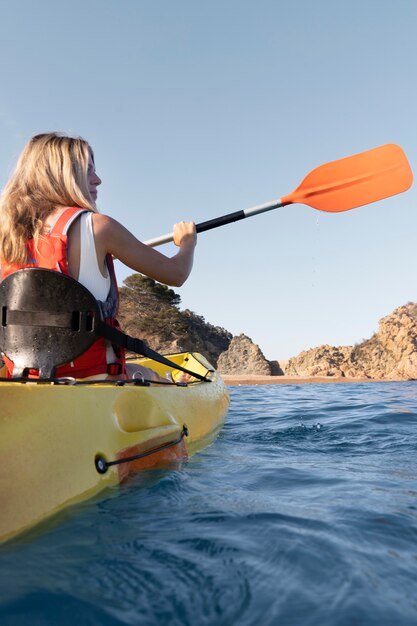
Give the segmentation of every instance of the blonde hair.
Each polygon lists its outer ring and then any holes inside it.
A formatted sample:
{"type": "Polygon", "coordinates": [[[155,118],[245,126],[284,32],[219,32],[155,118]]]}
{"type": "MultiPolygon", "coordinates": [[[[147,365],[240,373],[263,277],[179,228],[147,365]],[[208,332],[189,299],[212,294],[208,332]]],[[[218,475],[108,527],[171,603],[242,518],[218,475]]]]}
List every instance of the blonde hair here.
{"type": "Polygon", "coordinates": [[[27,250],[26,243],[31,239],[38,240],[42,235],[45,220],[57,207],[75,206],[96,212],[95,204],[89,193],[87,178],[89,156],[94,154],[87,141],[79,137],[70,137],[56,133],[43,133],[31,138],[21,154],[15,170],[0,196],[0,261],[12,263],[23,264],[27,261],[27,250]]]}

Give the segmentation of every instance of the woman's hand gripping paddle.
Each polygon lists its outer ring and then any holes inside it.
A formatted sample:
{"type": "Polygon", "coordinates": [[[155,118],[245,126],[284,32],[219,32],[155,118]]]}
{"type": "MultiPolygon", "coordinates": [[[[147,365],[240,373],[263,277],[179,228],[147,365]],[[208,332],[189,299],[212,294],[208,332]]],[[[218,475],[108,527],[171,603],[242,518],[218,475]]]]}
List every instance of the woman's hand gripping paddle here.
{"type": "MultiPolygon", "coordinates": [[[[348,157],[321,165],[310,172],[293,192],[275,201],[225,215],[196,225],[197,233],[209,230],[290,204],[300,203],[325,212],[342,212],[404,192],[412,185],[413,175],[403,150],[395,144],[388,144],[348,157]]],[[[148,246],[154,247],[174,240],[173,232],[145,242],[148,246]]]]}

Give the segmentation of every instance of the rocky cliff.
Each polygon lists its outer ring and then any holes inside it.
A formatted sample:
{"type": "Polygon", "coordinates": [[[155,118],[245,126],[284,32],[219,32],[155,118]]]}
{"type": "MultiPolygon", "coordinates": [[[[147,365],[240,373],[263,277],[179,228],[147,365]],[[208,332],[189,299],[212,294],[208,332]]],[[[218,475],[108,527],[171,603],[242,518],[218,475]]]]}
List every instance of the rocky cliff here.
{"type": "Polygon", "coordinates": [[[236,337],[223,328],[209,324],[204,318],[188,310],[179,310],[180,296],[171,289],[139,274],[135,274],[125,279],[125,285],[121,290],[121,303],[120,320],[125,331],[144,340],[150,347],[164,354],[185,351],[198,351],[205,355],[222,374],[249,375],[282,375],[285,371],[285,376],[318,376],[365,377],[371,379],[417,379],[417,303],[410,303],[397,309],[380,321],[378,331],[368,340],[354,346],[335,346],[325,345],[302,352],[284,364],[274,361],[268,362],[261,350],[250,338],[243,334],[236,337]]]}
{"type": "Polygon", "coordinates": [[[189,310],[179,310],[180,296],[171,289],[139,274],[135,274],[128,277],[120,291],[121,304],[119,317],[122,327],[126,332],[143,340],[153,349],[163,354],[187,351],[201,352],[216,367],[223,373],[268,375],[279,370],[279,364],[273,364],[272,368],[257,345],[245,335],[235,337],[225,329],[206,322],[204,318],[189,310]]]}
{"type": "Polygon", "coordinates": [[[378,330],[370,339],[354,346],[333,347],[325,345],[302,352],[296,357],[289,360],[285,370],[285,375],[312,376],[334,376],[378,378],[384,379],[417,379],[417,303],[410,303],[396,309],[389,315],[380,320],[378,330]]]}
{"type": "Polygon", "coordinates": [[[220,374],[249,375],[263,375],[270,376],[272,373],[271,366],[264,356],[258,345],[254,344],[250,338],[243,334],[233,338],[227,350],[220,355],[217,366],[220,374]]]}

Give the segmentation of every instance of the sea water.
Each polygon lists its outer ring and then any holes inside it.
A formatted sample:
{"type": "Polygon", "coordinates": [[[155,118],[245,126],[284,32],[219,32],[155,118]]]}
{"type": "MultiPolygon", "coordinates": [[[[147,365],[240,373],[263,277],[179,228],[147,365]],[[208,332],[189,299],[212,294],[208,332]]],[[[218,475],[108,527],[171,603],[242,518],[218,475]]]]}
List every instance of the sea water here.
{"type": "Polygon", "coordinates": [[[149,624],[154,625],[330,625],[417,625],[417,382],[394,383],[250,386],[231,387],[231,406],[225,426],[215,443],[179,467],[140,475],[122,489],[108,492],[105,496],[77,507],[22,539],[6,544],[0,550],[0,626],[149,624]]]}

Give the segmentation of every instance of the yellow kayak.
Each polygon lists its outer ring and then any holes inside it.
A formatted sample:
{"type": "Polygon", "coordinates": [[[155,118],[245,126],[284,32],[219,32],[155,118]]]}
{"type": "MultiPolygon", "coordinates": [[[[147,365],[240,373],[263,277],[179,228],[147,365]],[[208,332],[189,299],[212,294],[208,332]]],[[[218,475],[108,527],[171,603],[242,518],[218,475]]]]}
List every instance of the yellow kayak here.
{"type": "MultiPolygon", "coordinates": [[[[140,380],[119,385],[113,381],[101,382],[66,381],[25,383],[18,380],[0,381],[0,541],[5,541],[30,528],[73,503],[88,499],[111,486],[118,485],[135,472],[154,467],[160,467],[184,458],[212,442],[223,424],[229,403],[228,392],[222,380],[200,354],[184,353],[169,356],[175,363],[210,378],[211,382],[194,382],[185,386],[166,384],[143,384],[140,380]]],[[[146,359],[138,359],[141,364],[154,369],[165,378],[169,368],[146,359]]]]}

